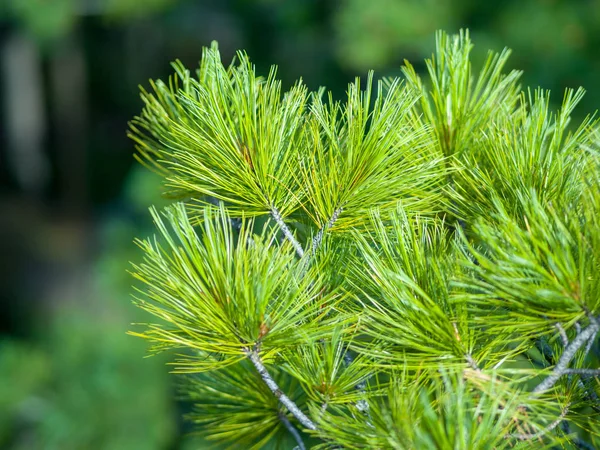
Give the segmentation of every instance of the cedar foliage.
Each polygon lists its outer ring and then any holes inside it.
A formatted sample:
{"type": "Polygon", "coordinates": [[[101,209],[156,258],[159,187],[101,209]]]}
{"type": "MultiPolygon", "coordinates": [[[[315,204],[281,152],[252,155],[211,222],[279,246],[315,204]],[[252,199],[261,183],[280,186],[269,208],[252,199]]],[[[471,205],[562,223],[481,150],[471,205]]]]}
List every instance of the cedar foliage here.
{"type": "Polygon", "coordinates": [[[179,61],[169,82],[153,81],[150,91],[142,90],[143,110],[130,124],[139,160],[163,174],[167,193],[177,202],[162,212],[152,210],[158,236],[137,242],[145,256],[132,270],[141,283],[135,302],[156,318],[134,334],[152,341],[154,351],[177,349],[173,371],[186,374],[182,393],[196,405],[190,417],[203,437],[219,448],[373,448],[415,449],[592,448],[600,443],[599,359],[600,299],[600,161],[597,119],[590,117],[575,125],[570,120],[584,90],[566,90],[560,110],[552,111],[546,90],[521,90],[520,72],[504,70],[510,52],[490,53],[482,69],[473,70],[469,57],[472,45],[467,31],[451,37],[440,31],[423,80],[406,61],[401,78],[374,81],[373,74],[349,85],[345,102],[335,101],[325,89],[310,93],[301,81],[283,93],[274,67],[266,77],[258,76],[246,53],[240,52],[230,66],[224,67],[216,43],[205,49],[194,77],[179,61]]]}

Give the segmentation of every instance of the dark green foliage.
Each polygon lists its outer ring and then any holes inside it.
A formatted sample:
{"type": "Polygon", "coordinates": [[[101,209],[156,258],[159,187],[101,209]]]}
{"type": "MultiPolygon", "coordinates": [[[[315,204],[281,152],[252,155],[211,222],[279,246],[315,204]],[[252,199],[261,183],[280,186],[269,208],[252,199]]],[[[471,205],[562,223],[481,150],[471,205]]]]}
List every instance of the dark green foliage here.
{"type": "Polygon", "coordinates": [[[34,346],[12,341],[0,341],[0,445],[3,449],[18,450],[36,449],[77,450],[82,448],[116,450],[137,449],[141,450],[162,448],[170,442],[174,433],[173,408],[164,374],[157,370],[162,361],[143,364],[136,362],[144,352],[143,346],[131,345],[130,338],[122,333],[123,323],[87,318],[86,313],[62,312],[46,331],[43,343],[34,346]],[[136,379],[135,389],[131,388],[131,379],[136,379]]]}

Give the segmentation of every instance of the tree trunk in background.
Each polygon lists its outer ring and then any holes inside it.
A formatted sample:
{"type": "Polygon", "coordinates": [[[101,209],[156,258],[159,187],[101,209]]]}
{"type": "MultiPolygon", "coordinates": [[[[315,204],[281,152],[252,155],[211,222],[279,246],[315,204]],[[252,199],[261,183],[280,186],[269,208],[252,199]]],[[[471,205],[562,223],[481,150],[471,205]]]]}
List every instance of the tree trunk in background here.
{"type": "Polygon", "coordinates": [[[80,40],[80,36],[77,32],[73,32],[55,49],[50,59],[50,80],[53,118],[52,122],[55,129],[57,158],[59,194],[64,207],[68,212],[76,214],[83,214],[87,208],[88,194],[87,178],[86,135],[88,123],[87,74],[83,47],[80,40]]]}
{"type": "Polygon", "coordinates": [[[4,81],[4,115],[6,119],[7,147],[7,161],[10,166],[9,170],[13,175],[16,182],[21,189],[34,197],[39,197],[47,185],[49,177],[49,167],[43,144],[46,130],[46,121],[44,104],[42,67],[40,55],[36,43],[18,31],[7,39],[2,49],[1,55],[2,77],[4,81]]]}

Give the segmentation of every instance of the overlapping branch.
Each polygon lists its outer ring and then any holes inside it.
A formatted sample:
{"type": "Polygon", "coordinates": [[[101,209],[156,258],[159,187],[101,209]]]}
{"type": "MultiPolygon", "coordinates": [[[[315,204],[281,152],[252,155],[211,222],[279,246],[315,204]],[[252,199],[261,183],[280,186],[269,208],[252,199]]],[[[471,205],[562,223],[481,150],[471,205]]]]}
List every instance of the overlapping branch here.
{"type": "Polygon", "coordinates": [[[292,424],[284,413],[279,413],[279,418],[286,428],[296,441],[298,450],[306,450],[306,447],[303,441],[302,437],[299,432],[292,424]]]}
{"type": "Polygon", "coordinates": [[[569,370],[575,370],[573,369],[569,369],[569,365],[579,349],[587,343],[597,333],[600,328],[600,325],[595,317],[590,317],[590,324],[579,333],[565,348],[558,362],[550,375],[549,375],[533,389],[532,393],[536,394],[544,392],[552,388],[561,377],[569,373],[569,370]]]}

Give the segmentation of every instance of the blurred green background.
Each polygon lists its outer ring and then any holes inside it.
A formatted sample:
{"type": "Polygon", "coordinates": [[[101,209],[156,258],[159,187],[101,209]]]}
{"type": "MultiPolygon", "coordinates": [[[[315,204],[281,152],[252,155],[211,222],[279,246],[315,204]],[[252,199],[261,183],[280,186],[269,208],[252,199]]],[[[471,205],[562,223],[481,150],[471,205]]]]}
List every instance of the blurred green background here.
{"type": "Polygon", "coordinates": [[[378,76],[399,74],[403,59],[410,59],[419,70],[425,69],[422,60],[432,52],[434,30],[469,28],[476,45],[474,60],[482,59],[487,49],[513,48],[512,67],[525,70],[524,84],[552,89],[555,102],[561,101],[563,89],[582,85],[589,91],[578,114],[593,113],[600,103],[600,0],[519,0],[490,2],[467,0],[0,0],[0,339],[0,449],[186,449],[206,447],[189,435],[191,430],[181,417],[190,407],[176,401],[176,377],[168,375],[164,358],[145,358],[145,343],[125,334],[132,322],[145,320],[130,304],[129,262],[139,257],[132,238],[152,233],[146,208],[161,203],[157,178],[134,164],[131,144],[125,137],[127,121],[142,109],[137,85],[170,74],[169,62],[179,57],[187,66],[196,67],[202,47],[217,39],[226,63],[237,49],[246,49],[260,73],[266,74],[270,63],[279,65],[279,75],[287,86],[301,76],[312,90],[324,85],[340,98],[350,80],[374,68],[378,76]]]}

